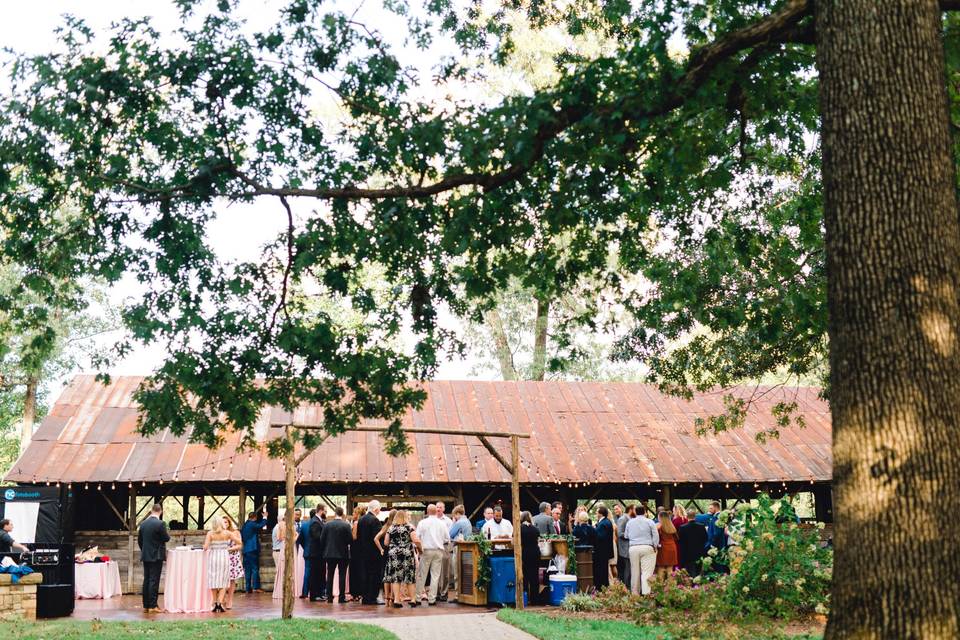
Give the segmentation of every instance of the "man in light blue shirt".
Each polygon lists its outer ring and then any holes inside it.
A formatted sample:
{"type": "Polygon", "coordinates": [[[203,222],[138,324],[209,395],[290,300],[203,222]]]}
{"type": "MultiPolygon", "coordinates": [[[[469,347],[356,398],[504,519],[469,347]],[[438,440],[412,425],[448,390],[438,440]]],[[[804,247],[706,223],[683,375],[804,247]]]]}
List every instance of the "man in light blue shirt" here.
{"type": "MultiPolygon", "coordinates": [[[[465,540],[471,536],[473,529],[472,525],[469,520],[465,515],[465,509],[463,505],[458,505],[453,508],[452,515],[454,521],[449,530],[449,536],[452,541],[461,540],[465,540]]],[[[453,589],[455,594],[459,592],[460,576],[460,567],[456,561],[457,551],[454,543],[451,558],[451,564],[454,581],[453,589]]]]}
{"type": "Polygon", "coordinates": [[[629,542],[629,551],[631,567],[631,591],[636,594],[648,595],[650,592],[649,579],[653,574],[655,569],[657,550],[659,546],[659,534],[654,521],[646,517],[647,509],[642,505],[636,505],[636,516],[626,523],[625,532],[629,542]]]}

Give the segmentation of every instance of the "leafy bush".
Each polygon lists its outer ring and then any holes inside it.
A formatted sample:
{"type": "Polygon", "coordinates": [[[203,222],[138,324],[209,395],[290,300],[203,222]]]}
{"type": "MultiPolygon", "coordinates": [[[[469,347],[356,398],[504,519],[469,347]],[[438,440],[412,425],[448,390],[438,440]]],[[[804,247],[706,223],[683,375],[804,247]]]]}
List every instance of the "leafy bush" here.
{"type": "Polygon", "coordinates": [[[753,612],[774,617],[785,618],[827,611],[832,570],[832,551],[821,547],[817,529],[799,527],[794,520],[792,508],[785,499],[775,500],[762,493],[758,498],[756,506],[744,506],[739,510],[736,520],[739,530],[734,537],[739,539],[739,545],[729,550],[732,573],[726,585],[726,601],[739,612],[753,612]]]}
{"type": "Polygon", "coordinates": [[[631,613],[635,611],[642,601],[641,597],[633,594],[626,585],[619,581],[613,581],[608,587],[597,593],[595,597],[602,610],[616,614],[631,613]]]}
{"type": "Polygon", "coordinates": [[[561,609],[572,612],[589,611],[598,611],[603,609],[603,605],[592,594],[584,593],[571,593],[565,597],[561,605],[561,609]]]}

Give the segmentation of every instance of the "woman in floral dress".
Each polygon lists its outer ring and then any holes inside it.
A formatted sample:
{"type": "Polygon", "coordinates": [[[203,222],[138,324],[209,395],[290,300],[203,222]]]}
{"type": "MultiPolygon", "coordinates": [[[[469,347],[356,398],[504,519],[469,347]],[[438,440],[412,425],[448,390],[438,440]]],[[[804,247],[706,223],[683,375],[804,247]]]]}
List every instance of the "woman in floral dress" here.
{"type": "Polygon", "coordinates": [[[398,608],[403,607],[398,600],[406,598],[411,607],[420,606],[414,594],[416,573],[414,546],[419,544],[414,527],[410,525],[408,512],[404,510],[397,510],[393,523],[386,532],[385,541],[387,559],[384,575],[384,583],[393,585],[394,600],[392,606],[398,608]],[[407,597],[403,598],[406,591],[407,597]]]}
{"type": "Polygon", "coordinates": [[[241,536],[232,519],[228,516],[224,515],[222,518],[224,528],[232,537],[235,549],[229,551],[229,575],[230,581],[225,599],[224,608],[228,610],[232,609],[235,590],[238,579],[242,580],[244,576],[241,554],[242,543],[241,536]]]}

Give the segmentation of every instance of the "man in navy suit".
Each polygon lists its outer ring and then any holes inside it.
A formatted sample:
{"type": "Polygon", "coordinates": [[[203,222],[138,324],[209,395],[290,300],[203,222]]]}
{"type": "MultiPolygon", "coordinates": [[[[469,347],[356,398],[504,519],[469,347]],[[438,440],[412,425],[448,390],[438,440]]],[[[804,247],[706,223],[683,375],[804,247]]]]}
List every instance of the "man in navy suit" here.
{"type": "Polygon", "coordinates": [[[257,592],[262,593],[259,571],[259,561],[261,545],[259,535],[262,530],[266,528],[267,522],[264,517],[265,513],[261,514],[250,512],[247,520],[241,528],[243,566],[244,570],[246,593],[257,592]]]}
{"type": "Polygon", "coordinates": [[[316,509],[310,509],[309,514],[309,518],[301,522],[301,531],[298,543],[302,546],[304,558],[304,575],[301,594],[300,598],[307,598],[309,595],[309,589],[312,563],[311,560],[310,534],[310,527],[317,514],[316,509]]]}

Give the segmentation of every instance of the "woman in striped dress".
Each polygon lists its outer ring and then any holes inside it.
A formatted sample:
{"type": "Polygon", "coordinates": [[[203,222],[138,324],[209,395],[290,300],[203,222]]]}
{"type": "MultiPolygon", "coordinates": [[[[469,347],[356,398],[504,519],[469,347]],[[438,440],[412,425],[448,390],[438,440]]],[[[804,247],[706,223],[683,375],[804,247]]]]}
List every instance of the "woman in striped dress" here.
{"type": "Polygon", "coordinates": [[[225,612],[223,605],[230,579],[230,569],[229,550],[233,544],[233,537],[223,529],[221,518],[213,518],[211,530],[207,533],[203,548],[207,553],[207,580],[214,602],[213,612],[225,612]]]}

